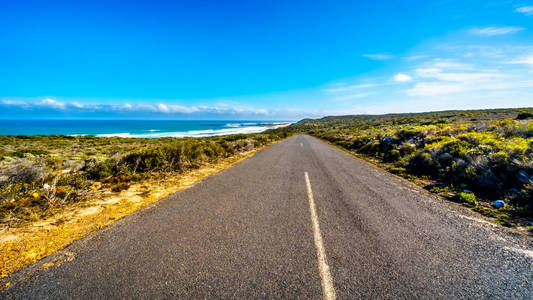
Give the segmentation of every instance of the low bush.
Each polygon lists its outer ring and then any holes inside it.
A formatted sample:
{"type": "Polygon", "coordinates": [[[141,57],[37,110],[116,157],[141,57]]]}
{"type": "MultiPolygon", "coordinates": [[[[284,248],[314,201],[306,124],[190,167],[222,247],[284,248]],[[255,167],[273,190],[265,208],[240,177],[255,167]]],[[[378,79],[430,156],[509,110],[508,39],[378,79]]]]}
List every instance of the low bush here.
{"type": "Polygon", "coordinates": [[[0,222],[12,222],[12,220],[33,220],[44,214],[52,207],[56,208],[69,203],[84,201],[93,193],[105,186],[115,192],[119,192],[128,189],[132,181],[139,181],[151,176],[157,176],[171,172],[181,172],[207,164],[266,145],[287,136],[288,133],[270,131],[265,133],[255,134],[244,134],[199,138],[170,138],[148,139],[112,138],[56,136],[0,136],[0,222]]]}
{"type": "Polygon", "coordinates": [[[473,193],[461,192],[456,195],[456,200],[457,198],[458,202],[465,203],[470,206],[475,207],[477,204],[477,200],[476,196],[473,193]]]}
{"type": "Polygon", "coordinates": [[[533,113],[527,112],[522,112],[518,114],[516,118],[518,120],[523,120],[531,118],[533,118],[533,113]]]}
{"type": "Polygon", "coordinates": [[[430,178],[441,186],[446,186],[453,190],[460,191],[465,188],[473,191],[483,199],[505,199],[511,203],[511,213],[533,217],[533,203],[531,189],[533,182],[533,110],[529,108],[488,110],[436,112],[413,114],[393,114],[377,116],[368,115],[329,117],[315,120],[307,119],[278,130],[289,133],[307,133],[352,151],[375,158],[388,165],[390,171],[407,177],[430,178]]]}
{"type": "Polygon", "coordinates": [[[0,181],[0,185],[19,184],[31,184],[35,182],[40,182],[46,177],[47,173],[41,163],[32,163],[24,161],[9,168],[0,171],[0,177],[3,177],[4,179],[0,181]]]}

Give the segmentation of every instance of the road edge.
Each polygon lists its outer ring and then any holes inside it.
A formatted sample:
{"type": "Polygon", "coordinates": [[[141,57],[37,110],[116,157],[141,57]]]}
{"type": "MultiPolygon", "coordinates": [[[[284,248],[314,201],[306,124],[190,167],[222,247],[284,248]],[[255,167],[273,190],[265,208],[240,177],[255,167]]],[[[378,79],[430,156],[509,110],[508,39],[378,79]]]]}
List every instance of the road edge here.
{"type": "Polygon", "coordinates": [[[208,173],[200,177],[196,177],[194,181],[187,185],[182,187],[171,193],[160,197],[153,201],[111,221],[103,226],[97,228],[79,237],[75,237],[67,244],[63,247],[42,257],[33,263],[25,264],[19,269],[0,280],[0,292],[9,289],[14,285],[26,280],[52,267],[57,266],[74,259],[75,255],[70,249],[75,248],[84,243],[86,243],[106,231],[125,222],[139,214],[158,206],[159,202],[177,193],[179,193],[195,186],[205,180],[213,176],[217,176],[270,147],[291,137],[287,137],[256,149],[244,154],[240,157],[231,157],[236,161],[232,161],[223,167],[208,173]]]}

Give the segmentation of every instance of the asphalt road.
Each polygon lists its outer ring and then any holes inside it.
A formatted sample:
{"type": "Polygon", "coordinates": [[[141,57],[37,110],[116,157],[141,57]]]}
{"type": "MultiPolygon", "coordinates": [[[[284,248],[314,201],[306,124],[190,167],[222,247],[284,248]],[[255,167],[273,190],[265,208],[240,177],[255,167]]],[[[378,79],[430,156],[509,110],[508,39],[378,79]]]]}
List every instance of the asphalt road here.
{"type": "Polygon", "coordinates": [[[13,285],[0,293],[1,298],[100,299],[105,298],[318,298],[335,296],[339,299],[374,298],[484,298],[533,299],[533,246],[531,239],[487,222],[469,211],[431,195],[405,181],[309,136],[298,135],[270,147],[218,174],[207,178],[190,189],[183,190],[131,215],[18,273],[11,278],[13,285]],[[42,271],[45,262],[64,260],[63,264],[42,271]]]}

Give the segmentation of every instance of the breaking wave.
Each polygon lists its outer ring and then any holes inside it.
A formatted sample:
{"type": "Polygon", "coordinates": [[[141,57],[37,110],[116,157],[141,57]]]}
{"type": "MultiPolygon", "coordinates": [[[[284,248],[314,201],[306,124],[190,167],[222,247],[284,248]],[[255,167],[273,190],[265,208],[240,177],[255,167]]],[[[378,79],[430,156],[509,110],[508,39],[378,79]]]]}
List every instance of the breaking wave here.
{"type": "Polygon", "coordinates": [[[140,133],[131,133],[127,132],[121,133],[97,134],[98,137],[115,137],[138,138],[149,138],[172,137],[199,137],[214,136],[236,134],[257,133],[288,123],[273,123],[262,126],[257,125],[257,123],[236,123],[234,124],[230,123],[225,125],[227,128],[218,129],[196,130],[173,132],[162,132],[140,133]]]}

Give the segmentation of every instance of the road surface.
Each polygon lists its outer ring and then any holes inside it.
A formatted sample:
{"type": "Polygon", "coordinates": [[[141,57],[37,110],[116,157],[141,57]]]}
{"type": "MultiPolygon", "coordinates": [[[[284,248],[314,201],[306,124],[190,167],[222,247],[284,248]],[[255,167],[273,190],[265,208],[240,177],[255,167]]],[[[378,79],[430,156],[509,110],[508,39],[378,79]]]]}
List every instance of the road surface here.
{"type": "Polygon", "coordinates": [[[431,195],[403,180],[309,136],[297,135],[270,147],[218,174],[207,178],[190,189],[183,190],[129,216],[14,275],[11,288],[0,292],[3,298],[90,298],[94,299],[113,298],[302,298],[308,299],[405,298],[533,298],[533,248],[531,239],[494,225],[462,208],[431,195]],[[61,265],[42,270],[44,264],[51,261],[64,261],[61,265]]]}

